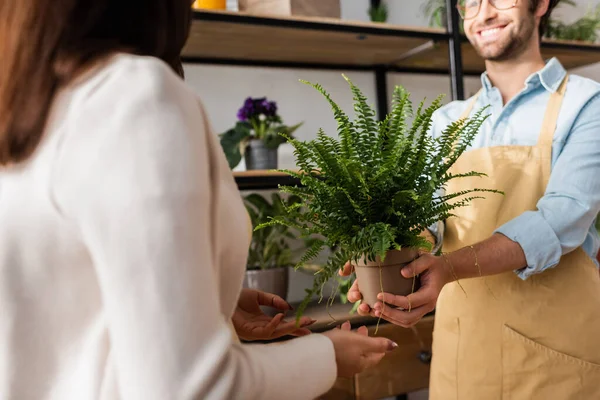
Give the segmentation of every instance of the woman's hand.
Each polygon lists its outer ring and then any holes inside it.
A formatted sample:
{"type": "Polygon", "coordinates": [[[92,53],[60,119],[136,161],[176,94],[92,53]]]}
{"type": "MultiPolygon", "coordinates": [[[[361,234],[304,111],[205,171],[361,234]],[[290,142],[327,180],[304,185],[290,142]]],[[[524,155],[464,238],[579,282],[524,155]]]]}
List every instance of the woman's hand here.
{"type": "Polygon", "coordinates": [[[232,318],[232,321],[237,334],[241,339],[249,341],[258,340],[271,340],[288,335],[297,336],[303,336],[312,333],[306,327],[316,322],[307,316],[300,319],[300,328],[297,328],[295,321],[289,322],[283,321],[284,313],[280,313],[273,317],[267,316],[260,308],[260,306],[267,306],[285,312],[293,309],[284,299],[276,295],[252,289],[243,288],[239,298],[237,307],[232,318]]]}
{"type": "Polygon", "coordinates": [[[337,328],[324,333],[333,343],[336,356],[337,371],[339,377],[351,377],[377,364],[384,357],[386,353],[393,350],[397,347],[396,343],[386,338],[380,337],[375,338],[368,336],[368,329],[364,326],[360,327],[356,332],[351,332],[351,327],[349,322],[345,322],[341,327],[341,329],[337,328]]]}
{"type": "MultiPolygon", "coordinates": [[[[372,309],[367,304],[361,304],[358,308],[359,315],[369,315],[382,318],[394,324],[404,327],[409,327],[414,325],[428,313],[434,310],[440,293],[445,284],[453,281],[449,266],[444,258],[421,252],[421,256],[403,268],[400,273],[406,278],[411,278],[415,275],[419,275],[421,286],[416,292],[404,297],[387,293],[378,294],[379,300],[372,309]]],[[[359,289],[359,283],[357,279],[350,289],[348,295],[348,300],[354,303],[362,299],[359,289]]],[[[352,274],[353,266],[348,262],[339,274],[345,276],[352,274]]]]}

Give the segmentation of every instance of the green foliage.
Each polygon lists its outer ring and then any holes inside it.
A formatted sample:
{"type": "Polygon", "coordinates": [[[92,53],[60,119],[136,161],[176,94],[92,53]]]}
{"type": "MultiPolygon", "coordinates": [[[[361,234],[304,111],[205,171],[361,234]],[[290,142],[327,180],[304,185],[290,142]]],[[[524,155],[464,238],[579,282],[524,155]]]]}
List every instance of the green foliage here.
{"type": "Polygon", "coordinates": [[[590,42],[597,42],[597,32],[600,27],[600,5],[598,5],[593,9],[589,10],[583,17],[570,24],[565,24],[559,21],[552,19],[549,22],[546,37],[564,40],[568,40],[590,42]]]}
{"type": "Polygon", "coordinates": [[[422,14],[428,17],[428,22],[430,27],[446,28],[447,24],[446,19],[446,0],[427,0],[422,6],[421,10],[422,14]]]}
{"type": "MultiPolygon", "coordinates": [[[[565,24],[556,19],[550,18],[545,36],[547,38],[566,40],[573,40],[591,42],[595,42],[597,38],[596,30],[600,27],[600,16],[598,5],[594,10],[589,11],[584,17],[571,24],[565,24]]],[[[446,28],[447,24],[446,19],[446,0],[427,0],[423,5],[421,11],[428,19],[429,26],[442,28],[446,28]]],[[[558,6],[564,5],[573,6],[577,6],[573,0],[559,0],[558,6]]],[[[460,24],[461,33],[464,33],[462,24],[460,24]]]]}
{"type": "Polygon", "coordinates": [[[370,18],[372,22],[378,22],[383,23],[387,21],[388,17],[388,9],[386,4],[382,1],[380,1],[379,4],[369,7],[369,10],[368,10],[370,18]]]}
{"type": "MultiPolygon", "coordinates": [[[[287,226],[280,225],[258,230],[254,230],[251,243],[249,250],[247,264],[249,269],[263,269],[274,268],[293,265],[293,253],[288,240],[297,238],[297,233],[287,226]]],[[[268,222],[273,218],[285,215],[285,206],[284,201],[280,194],[274,192],[271,197],[271,204],[262,196],[258,194],[250,194],[244,198],[244,203],[252,221],[252,226],[256,227],[264,223],[268,222]]],[[[286,202],[290,205],[299,203],[300,199],[295,196],[291,196],[286,202]]]]}
{"type": "Polygon", "coordinates": [[[441,95],[427,108],[423,101],[414,115],[408,93],[401,86],[394,89],[392,112],[382,121],[376,121],[375,112],[359,89],[345,76],[354,98],[356,118],[352,121],[319,84],[309,84],[322,94],[331,106],[338,126],[338,139],[328,136],[320,129],[316,140],[302,141],[290,138],[300,171],[283,171],[301,180],[302,187],[281,187],[282,191],[298,197],[301,202],[285,206],[285,213],[256,228],[261,229],[274,226],[294,226],[303,236],[320,235],[325,239],[316,241],[296,267],[300,267],[327,246],[334,250],[326,263],[315,276],[314,283],[298,310],[298,318],[309,302],[348,260],[356,260],[364,256],[372,261],[377,255],[384,259],[388,250],[409,247],[430,249],[430,244],[420,234],[435,222],[450,217],[455,208],[465,206],[481,192],[494,190],[475,189],[457,194],[438,195],[448,181],[465,176],[483,176],[475,171],[459,176],[449,174],[449,169],[470,144],[487,116],[480,110],[471,119],[458,121],[448,126],[438,138],[433,139],[429,133],[434,112],[441,106],[441,95]]]}

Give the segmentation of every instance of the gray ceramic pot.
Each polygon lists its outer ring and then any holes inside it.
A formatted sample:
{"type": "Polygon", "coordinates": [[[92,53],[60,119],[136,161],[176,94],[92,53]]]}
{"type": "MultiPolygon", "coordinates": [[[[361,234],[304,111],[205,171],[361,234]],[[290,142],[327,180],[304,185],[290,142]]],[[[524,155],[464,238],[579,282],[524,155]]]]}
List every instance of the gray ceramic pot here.
{"type": "Polygon", "coordinates": [[[263,291],[275,294],[286,300],[288,293],[288,287],[289,267],[278,267],[280,268],[275,268],[260,270],[247,270],[244,279],[244,287],[263,291]]]}
{"type": "Polygon", "coordinates": [[[244,156],[247,170],[272,170],[278,168],[278,149],[267,148],[262,140],[250,140],[246,148],[244,156]]]}
{"type": "MultiPolygon", "coordinates": [[[[246,270],[243,287],[249,288],[263,291],[269,293],[275,294],[287,301],[289,268],[287,267],[278,267],[280,268],[275,268],[260,270],[246,270]]],[[[261,306],[261,310],[267,315],[271,316],[275,316],[279,311],[273,308],[261,306]]]]}

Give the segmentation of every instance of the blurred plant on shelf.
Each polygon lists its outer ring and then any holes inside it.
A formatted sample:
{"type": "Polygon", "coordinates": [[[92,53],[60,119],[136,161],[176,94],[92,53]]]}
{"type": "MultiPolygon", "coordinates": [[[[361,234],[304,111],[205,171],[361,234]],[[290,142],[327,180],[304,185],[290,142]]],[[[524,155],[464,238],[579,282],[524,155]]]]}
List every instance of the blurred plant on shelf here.
{"type": "Polygon", "coordinates": [[[387,21],[388,17],[388,8],[384,0],[372,0],[368,11],[370,18],[372,22],[376,22],[383,23],[387,21]]]}
{"type": "MultiPolygon", "coordinates": [[[[566,24],[560,21],[551,18],[545,37],[564,40],[580,41],[593,43],[597,42],[598,36],[598,29],[600,29],[600,4],[595,7],[589,9],[583,17],[570,24],[566,24]]],[[[570,1],[565,1],[571,5],[575,5],[576,4],[570,1]]]]}
{"type": "MultiPolygon", "coordinates": [[[[289,241],[299,237],[293,228],[289,226],[278,225],[259,230],[253,230],[251,243],[248,255],[248,269],[265,269],[291,266],[295,263],[289,241]]],[[[284,200],[279,193],[272,193],[270,202],[260,194],[252,193],[243,198],[248,213],[252,222],[253,228],[270,221],[273,218],[285,215],[284,200]]],[[[296,196],[290,196],[285,203],[289,206],[300,202],[300,198],[296,196]]]]}
{"type": "MultiPolygon", "coordinates": [[[[548,28],[544,37],[550,39],[567,40],[589,42],[595,43],[597,40],[597,32],[600,27],[600,4],[591,9],[581,18],[569,24],[564,23],[555,18],[551,18],[548,23],[548,28]]],[[[422,14],[428,18],[428,23],[430,27],[447,28],[446,0],[427,0],[422,7],[422,14]]],[[[557,7],[564,5],[574,7],[578,4],[573,0],[559,0],[557,7]]],[[[461,31],[464,35],[463,25],[461,22],[459,25],[461,31]]]]}

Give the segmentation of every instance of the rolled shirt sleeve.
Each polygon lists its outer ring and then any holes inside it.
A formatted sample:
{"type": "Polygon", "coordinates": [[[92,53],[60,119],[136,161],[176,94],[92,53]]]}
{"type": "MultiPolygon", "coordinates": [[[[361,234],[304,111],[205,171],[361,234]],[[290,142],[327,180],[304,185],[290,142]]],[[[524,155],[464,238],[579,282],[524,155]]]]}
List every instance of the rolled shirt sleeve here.
{"type": "Polygon", "coordinates": [[[517,275],[523,279],[557,265],[561,257],[581,246],[589,233],[600,210],[600,121],[600,95],[595,95],[582,109],[575,121],[561,153],[556,160],[544,196],[537,202],[537,210],[525,212],[502,226],[495,231],[520,244],[526,256],[527,266],[516,271],[517,275]]]}

